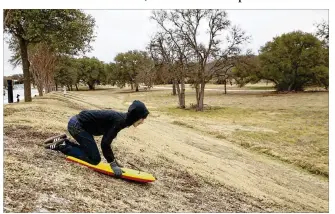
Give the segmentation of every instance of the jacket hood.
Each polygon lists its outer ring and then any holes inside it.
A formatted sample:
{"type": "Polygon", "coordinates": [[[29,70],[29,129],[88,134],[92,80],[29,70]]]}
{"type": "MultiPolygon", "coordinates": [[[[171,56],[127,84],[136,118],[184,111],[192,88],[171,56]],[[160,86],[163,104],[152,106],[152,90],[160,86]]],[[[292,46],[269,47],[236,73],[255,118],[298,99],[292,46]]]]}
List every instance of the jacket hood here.
{"type": "Polygon", "coordinates": [[[127,126],[130,126],[140,119],[144,119],[148,116],[149,112],[144,103],[138,100],[134,100],[132,104],[129,106],[127,114],[126,122],[127,126]]]}

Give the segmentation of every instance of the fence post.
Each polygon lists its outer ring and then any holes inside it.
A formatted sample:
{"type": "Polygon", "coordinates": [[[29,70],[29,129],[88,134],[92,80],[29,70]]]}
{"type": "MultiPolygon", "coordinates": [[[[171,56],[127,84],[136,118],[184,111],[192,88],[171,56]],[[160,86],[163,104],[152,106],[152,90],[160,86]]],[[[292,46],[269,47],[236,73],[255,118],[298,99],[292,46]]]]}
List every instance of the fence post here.
{"type": "Polygon", "coordinates": [[[11,80],[7,80],[8,90],[8,103],[13,103],[13,81],[11,80]]]}

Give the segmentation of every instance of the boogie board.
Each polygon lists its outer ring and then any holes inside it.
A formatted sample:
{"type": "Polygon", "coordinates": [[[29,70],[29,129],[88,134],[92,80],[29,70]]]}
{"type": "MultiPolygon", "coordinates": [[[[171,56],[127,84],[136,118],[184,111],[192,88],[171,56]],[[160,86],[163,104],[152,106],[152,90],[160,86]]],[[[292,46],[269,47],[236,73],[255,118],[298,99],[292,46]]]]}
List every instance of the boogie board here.
{"type": "MultiPolygon", "coordinates": [[[[121,168],[122,172],[123,172],[121,178],[128,180],[136,181],[137,182],[146,183],[155,181],[156,179],[153,175],[145,172],[140,171],[127,168],[121,168]]],[[[109,164],[101,162],[97,165],[93,165],[81,160],[71,156],[66,156],[66,160],[70,161],[75,162],[88,167],[94,170],[104,174],[114,176],[114,174],[109,164]]]]}

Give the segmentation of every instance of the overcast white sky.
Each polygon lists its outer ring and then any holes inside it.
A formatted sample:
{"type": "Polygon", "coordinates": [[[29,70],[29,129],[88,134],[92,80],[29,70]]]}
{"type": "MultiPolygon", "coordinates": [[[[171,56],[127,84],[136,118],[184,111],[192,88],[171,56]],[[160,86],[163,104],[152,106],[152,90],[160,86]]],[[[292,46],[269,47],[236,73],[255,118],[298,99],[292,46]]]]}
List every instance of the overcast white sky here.
{"type": "MultiPolygon", "coordinates": [[[[96,30],[96,40],[93,44],[94,50],[87,56],[94,56],[105,62],[112,62],[117,53],[138,49],[144,49],[150,40],[150,38],[157,30],[155,22],[149,20],[151,10],[87,10],[86,12],[91,14],[96,20],[97,29],[96,30]]],[[[259,48],[274,37],[283,33],[299,30],[306,32],[315,32],[315,28],[314,23],[324,20],[328,21],[328,10],[227,10],[229,18],[233,24],[238,25],[250,35],[252,36],[251,42],[247,47],[252,49],[256,54],[259,48]]],[[[12,54],[8,49],[8,45],[4,42],[4,75],[6,76],[22,72],[21,66],[15,69],[7,62],[12,54]]]]}

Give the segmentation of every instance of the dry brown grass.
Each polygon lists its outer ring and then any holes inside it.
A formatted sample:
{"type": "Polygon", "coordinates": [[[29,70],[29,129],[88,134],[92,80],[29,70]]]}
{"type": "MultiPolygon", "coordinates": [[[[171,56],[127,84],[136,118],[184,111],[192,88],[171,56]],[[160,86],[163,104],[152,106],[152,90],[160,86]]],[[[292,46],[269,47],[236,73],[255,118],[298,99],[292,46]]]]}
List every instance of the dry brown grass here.
{"type": "MultiPolygon", "coordinates": [[[[243,147],[269,155],[286,162],[295,164],[313,173],[323,175],[328,177],[328,172],[329,140],[328,135],[329,131],[328,96],[328,92],[283,94],[267,93],[255,94],[248,92],[241,93],[231,92],[225,95],[217,91],[207,91],[205,99],[206,108],[205,112],[197,112],[192,109],[184,110],[176,108],[176,104],[171,104],[178,99],[165,92],[155,91],[149,96],[143,97],[143,94],[137,94],[137,98],[142,99],[150,105],[157,103],[156,110],[163,112],[174,118],[173,123],[182,126],[192,128],[198,131],[216,136],[220,139],[225,139],[243,147]]],[[[187,91],[186,96],[188,107],[194,105],[194,93],[187,91]]]]}
{"type": "MultiPolygon", "coordinates": [[[[328,180],[308,173],[292,166],[246,150],[230,140],[236,138],[253,146],[252,136],[245,135],[244,131],[277,134],[276,124],[281,124],[283,129],[287,128],[279,119],[272,124],[256,113],[261,107],[273,114],[274,109],[296,104],[292,103],[267,106],[275,101],[256,95],[249,96],[249,102],[254,99],[253,103],[246,104],[248,97],[240,94],[223,96],[214,92],[206,97],[206,103],[217,108],[201,113],[174,109],[176,98],[169,95],[170,91],[162,90],[134,93],[129,93],[125,90],[110,89],[106,90],[71,92],[65,97],[60,93],[53,93],[29,103],[12,104],[4,106],[4,212],[328,212],[328,180]],[[123,181],[93,172],[86,168],[65,161],[63,155],[53,152],[44,150],[40,142],[51,135],[65,132],[68,118],[82,109],[110,108],[124,111],[133,99],[144,100],[152,113],[145,123],[136,129],[132,128],[121,131],[113,145],[116,154],[124,165],[131,163],[146,171],[152,173],[158,178],[156,182],[146,185],[123,181]],[[263,103],[259,103],[259,98],[265,98],[263,103]],[[259,125],[251,125],[252,122],[259,125]],[[223,111],[228,110],[229,114],[223,111]]],[[[322,98],[315,97],[312,106],[325,108],[324,104],[318,101],[322,98]]],[[[192,92],[188,91],[187,100],[192,96],[192,92]]],[[[257,140],[259,144],[264,145],[263,141],[257,140]]],[[[276,141],[268,144],[273,146],[276,141]]]]}

